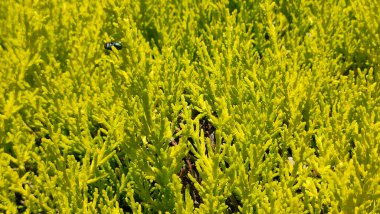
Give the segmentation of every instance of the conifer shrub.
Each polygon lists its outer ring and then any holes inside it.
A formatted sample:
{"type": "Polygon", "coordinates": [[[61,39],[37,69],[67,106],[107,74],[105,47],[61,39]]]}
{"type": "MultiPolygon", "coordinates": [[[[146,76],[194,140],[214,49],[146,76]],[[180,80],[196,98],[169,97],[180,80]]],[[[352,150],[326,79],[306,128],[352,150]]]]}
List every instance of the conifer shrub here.
{"type": "Polygon", "coordinates": [[[364,0],[289,1],[281,0],[224,0],[220,1],[190,0],[139,0],[62,1],[1,0],[0,8],[0,212],[9,213],[286,213],[380,213],[380,101],[379,92],[380,9],[376,1],[364,0]]]}

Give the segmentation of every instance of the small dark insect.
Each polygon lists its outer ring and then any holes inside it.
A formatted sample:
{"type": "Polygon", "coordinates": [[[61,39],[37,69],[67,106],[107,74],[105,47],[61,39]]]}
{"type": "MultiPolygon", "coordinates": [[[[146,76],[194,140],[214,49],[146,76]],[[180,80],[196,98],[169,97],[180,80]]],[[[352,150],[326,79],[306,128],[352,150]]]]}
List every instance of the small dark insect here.
{"type": "Polygon", "coordinates": [[[112,50],[112,47],[114,47],[118,50],[121,50],[122,49],[122,45],[121,42],[108,42],[104,44],[104,48],[107,50],[112,50]]]}

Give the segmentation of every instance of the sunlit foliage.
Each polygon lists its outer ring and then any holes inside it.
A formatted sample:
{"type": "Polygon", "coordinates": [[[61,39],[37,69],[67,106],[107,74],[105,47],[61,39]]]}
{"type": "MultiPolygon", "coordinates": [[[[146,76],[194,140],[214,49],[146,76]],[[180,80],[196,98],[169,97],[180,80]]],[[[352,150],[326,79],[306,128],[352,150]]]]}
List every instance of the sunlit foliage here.
{"type": "Polygon", "coordinates": [[[224,213],[240,212],[245,213],[380,213],[380,101],[379,92],[380,8],[377,1],[365,0],[288,1],[284,0],[224,0],[220,1],[192,0],[99,0],[95,1],[53,0],[1,0],[0,8],[0,212],[63,213],[224,213]],[[123,49],[104,50],[106,42],[120,42],[123,49]]]}

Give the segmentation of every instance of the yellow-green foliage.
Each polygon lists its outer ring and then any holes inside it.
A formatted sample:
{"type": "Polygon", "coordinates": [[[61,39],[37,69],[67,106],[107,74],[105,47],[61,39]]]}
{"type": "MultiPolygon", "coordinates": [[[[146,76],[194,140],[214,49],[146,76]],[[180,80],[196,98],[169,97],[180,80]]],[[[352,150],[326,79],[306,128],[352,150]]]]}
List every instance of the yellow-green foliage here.
{"type": "Polygon", "coordinates": [[[380,8],[377,1],[365,0],[288,1],[284,0],[227,0],[217,1],[195,0],[82,0],[0,0],[0,212],[65,213],[160,213],[228,213],[232,212],[253,213],[380,213],[380,103],[379,92],[380,8]],[[106,51],[103,44],[112,41],[122,41],[123,50],[106,51]]]}

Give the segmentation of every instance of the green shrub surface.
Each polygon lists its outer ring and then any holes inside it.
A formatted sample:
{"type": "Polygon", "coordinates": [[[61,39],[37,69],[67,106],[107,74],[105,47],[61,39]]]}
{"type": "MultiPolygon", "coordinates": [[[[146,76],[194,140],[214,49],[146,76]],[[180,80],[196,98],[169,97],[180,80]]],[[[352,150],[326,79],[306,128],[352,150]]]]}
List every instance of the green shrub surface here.
{"type": "Polygon", "coordinates": [[[367,0],[274,0],[224,0],[218,1],[196,0],[82,0],[0,0],[0,212],[15,213],[166,213],[380,213],[380,84],[379,80],[380,8],[377,1],[367,0]],[[122,42],[122,50],[105,50],[104,43],[113,41],[122,42]]]}

